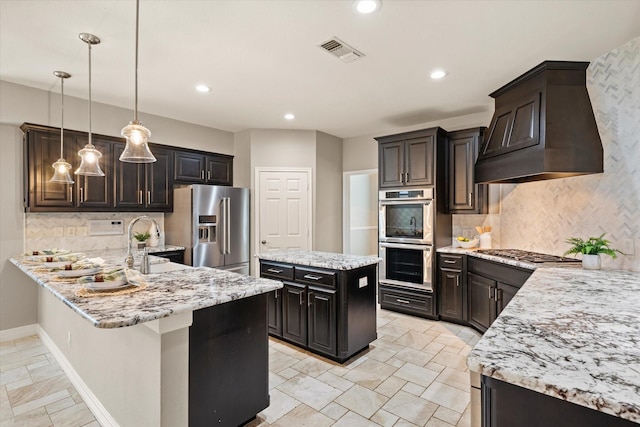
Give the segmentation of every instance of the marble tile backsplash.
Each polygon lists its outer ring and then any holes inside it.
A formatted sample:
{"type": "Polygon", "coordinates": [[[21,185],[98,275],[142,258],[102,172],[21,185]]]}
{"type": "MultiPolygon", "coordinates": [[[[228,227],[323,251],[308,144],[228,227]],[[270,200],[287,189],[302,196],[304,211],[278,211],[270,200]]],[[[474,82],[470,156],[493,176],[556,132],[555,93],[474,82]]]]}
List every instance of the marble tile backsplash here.
{"type": "MultiPolygon", "coordinates": [[[[127,246],[127,232],[130,222],[135,218],[141,215],[148,215],[157,221],[161,230],[160,245],[164,244],[164,213],[139,213],[105,212],[103,213],[26,213],[25,242],[25,250],[34,250],[55,247],[79,251],[124,248],[127,246]],[[92,236],[88,235],[88,220],[124,220],[124,234],[118,235],[102,235],[92,236]]],[[[141,232],[148,231],[151,224],[146,221],[139,221],[134,227],[134,232],[141,232]]]]}

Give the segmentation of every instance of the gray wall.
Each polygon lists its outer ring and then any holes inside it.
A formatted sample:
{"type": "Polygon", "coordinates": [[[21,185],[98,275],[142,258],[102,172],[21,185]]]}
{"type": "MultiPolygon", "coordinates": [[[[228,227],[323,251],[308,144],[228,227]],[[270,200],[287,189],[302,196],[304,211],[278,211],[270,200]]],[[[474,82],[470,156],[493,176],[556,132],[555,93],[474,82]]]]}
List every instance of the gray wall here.
{"type": "Polygon", "coordinates": [[[316,184],[314,217],[315,221],[314,232],[314,249],[320,251],[342,253],[342,139],[320,132],[316,132],[316,184]]]}

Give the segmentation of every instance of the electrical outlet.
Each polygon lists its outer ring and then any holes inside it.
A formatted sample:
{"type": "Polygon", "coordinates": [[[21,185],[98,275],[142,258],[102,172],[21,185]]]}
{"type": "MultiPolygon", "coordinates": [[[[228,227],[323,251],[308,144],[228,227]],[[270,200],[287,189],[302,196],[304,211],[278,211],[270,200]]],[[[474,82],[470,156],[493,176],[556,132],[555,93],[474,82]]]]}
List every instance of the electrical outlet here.
{"type": "Polygon", "coordinates": [[[64,235],[64,228],[62,227],[54,227],[54,236],[57,237],[63,237],[64,235]]]}
{"type": "Polygon", "coordinates": [[[623,239],[623,245],[622,252],[627,255],[633,255],[635,252],[634,244],[634,240],[629,238],[627,239],[623,239]]]}
{"type": "Polygon", "coordinates": [[[71,333],[72,332],[68,331],[67,341],[68,347],[71,347],[71,333]]]}
{"type": "Polygon", "coordinates": [[[66,230],[66,235],[69,236],[75,236],[76,234],[76,228],[74,227],[67,227],[66,230]]]}

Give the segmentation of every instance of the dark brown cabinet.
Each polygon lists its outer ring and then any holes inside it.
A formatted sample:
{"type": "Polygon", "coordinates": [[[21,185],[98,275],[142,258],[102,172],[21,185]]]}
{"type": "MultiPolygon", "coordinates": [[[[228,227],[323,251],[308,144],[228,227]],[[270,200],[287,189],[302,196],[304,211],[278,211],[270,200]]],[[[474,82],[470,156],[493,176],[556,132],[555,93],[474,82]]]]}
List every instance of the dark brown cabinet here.
{"type": "Polygon", "coordinates": [[[219,155],[215,155],[192,151],[176,150],[174,154],[174,174],[173,179],[176,183],[197,184],[232,185],[233,179],[232,156],[219,155]]]}
{"type": "Polygon", "coordinates": [[[265,260],[260,260],[260,276],[283,281],[283,289],[270,293],[268,301],[268,314],[269,334],[319,354],[341,362],[368,346],[376,337],[376,265],[371,265],[351,270],[333,270],[265,260]]]}
{"type": "Polygon", "coordinates": [[[376,138],[379,143],[379,188],[410,186],[433,186],[435,182],[436,146],[439,140],[444,140],[446,134],[440,127],[376,138]]]}
{"type": "Polygon", "coordinates": [[[483,137],[486,128],[482,127],[448,133],[447,168],[448,185],[447,194],[447,208],[449,213],[461,214],[465,213],[474,214],[483,214],[488,212],[488,184],[475,184],[475,162],[478,156],[479,145],[483,137]]]}
{"type": "Polygon", "coordinates": [[[466,311],[466,278],[463,273],[465,259],[464,255],[439,254],[439,313],[442,319],[459,322],[467,320],[466,311]]]}
{"type": "Polygon", "coordinates": [[[468,256],[467,263],[467,279],[468,321],[470,325],[483,332],[489,327],[532,273],[532,271],[512,266],[468,256]]]}
{"type": "MultiPolygon", "coordinates": [[[[157,161],[153,163],[140,164],[115,161],[114,171],[116,176],[115,203],[116,208],[124,210],[171,211],[173,207],[173,195],[171,175],[172,167],[172,154],[170,150],[161,148],[157,146],[150,146],[157,161]]],[[[119,144],[114,149],[114,159],[118,159],[124,149],[124,144],[119,144]]]]}

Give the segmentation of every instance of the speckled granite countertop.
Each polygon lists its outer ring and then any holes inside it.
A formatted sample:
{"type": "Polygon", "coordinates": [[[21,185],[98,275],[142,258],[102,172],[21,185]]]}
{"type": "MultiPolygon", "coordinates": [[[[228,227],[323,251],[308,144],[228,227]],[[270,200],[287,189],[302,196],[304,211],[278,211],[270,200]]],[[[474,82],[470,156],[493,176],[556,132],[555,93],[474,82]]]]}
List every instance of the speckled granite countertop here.
{"type": "Polygon", "coordinates": [[[284,251],[264,253],[256,255],[259,259],[323,268],[338,270],[350,270],[365,266],[379,263],[383,259],[373,256],[361,256],[333,253],[314,251],[299,251],[294,250],[290,251],[284,251]]]}
{"type": "MultiPolygon", "coordinates": [[[[166,317],[180,313],[192,311],[268,292],[283,287],[281,282],[267,279],[255,278],[221,270],[205,267],[192,268],[188,266],[184,269],[162,273],[143,275],[148,287],[140,291],[124,295],[85,298],[76,296],[75,292],[80,288],[79,284],[58,281],[54,280],[57,273],[41,272],[36,265],[24,263],[26,256],[9,258],[11,262],[44,288],[98,328],[113,328],[130,326],[166,317]]],[[[126,249],[106,251],[84,251],[87,258],[100,257],[105,260],[105,267],[114,267],[123,266],[126,253],[126,249]]]]}
{"type": "Polygon", "coordinates": [[[575,267],[582,268],[580,263],[567,262],[565,263],[554,263],[550,262],[544,263],[536,263],[500,257],[479,252],[475,249],[466,249],[459,247],[454,247],[445,247],[437,249],[438,253],[458,254],[462,254],[495,262],[514,266],[526,269],[533,270],[539,268],[560,267],[558,266],[567,267],[575,267]]]}
{"type": "Polygon", "coordinates": [[[148,250],[149,253],[156,253],[167,252],[185,250],[186,248],[182,246],[171,245],[167,245],[165,246],[149,247],[148,250]]]}
{"type": "Polygon", "coordinates": [[[467,363],[471,371],[635,422],[640,424],[640,273],[614,270],[585,270],[577,268],[538,268],[488,330],[468,356],[467,363]]]}

